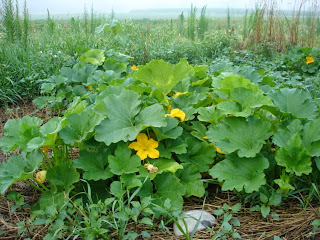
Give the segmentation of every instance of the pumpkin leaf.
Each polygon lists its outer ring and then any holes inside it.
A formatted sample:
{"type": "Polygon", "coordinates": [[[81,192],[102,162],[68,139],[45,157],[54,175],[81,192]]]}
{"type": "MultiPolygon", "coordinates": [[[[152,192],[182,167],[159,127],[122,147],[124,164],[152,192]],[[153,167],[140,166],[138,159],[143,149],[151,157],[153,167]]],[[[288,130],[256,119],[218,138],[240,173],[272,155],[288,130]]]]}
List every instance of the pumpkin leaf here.
{"type": "Polygon", "coordinates": [[[267,169],[269,167],[269,163],[267,159],[263,155],[259,154],[252,158],[239,157],[236,153],[226,155],[226,159],[220,162],[215,165],[209,170],[209,174],[214,178],[217,178],[221,183],[223,181],[222,190],[234,190],[240,191],[245,190],[246,193],[251,193],[254,191],[258,191],[260,187],[266,183],[264,169],[267,169]]]}
{"type": "Polygon", "coordinates": [[[282,113],[288,113],[292,114],[295,118],[308,119],[314,119],[317,115],[317,108],[316,104],[312,100],[311,95],[307,92],[303,90],[299,89],[282,88],[273,92],[267,95],[273,100],[275,106],[279,108],[282,113]]]}
{"type": "Polygon", "coordinates": [[[175,65],[169,63],[162,60],[153,60],[144,66],[139,66],[139,71],[134,74],[133,77],[138,80],[142,82],[151,84],[159,90],[166,96],[173,88],[177,84],[182,80],[194,74],[194,70],[193,70],[192,66],[188,65],[187,61],[185,59],[181,59],[179,63],[175,65]]]}
{"type": "Polygon", "coordinates": [[[220,148],[223,152],[230,153],[238,151],[239,157],[255,157],[260,151],[262,147],[265,142],[272,134],[271,128],[271,124],[262,120],[258,119],[254,116],[250,116],[249,118],[232,117],[224,118],[219,125],[211,125],[208,130],[207,135],[210,141],[216,143],[215,146],[220,148]]]}
{"type": "Polygon", "coordinates": [[[303,174],[307,174],[311,173],[312,170],[311,165],[312,164],[310,156],[307,149],[302,145],[302,141],[299,135],[298,134],[294,134],[288,141],[285,145],[278,150],[275,157],[276,162],[281,166],[286,167],[286,171],[291,173],[295,173],[297,176],[301,176],[303,174]]]}
{"type": "Polygon", "coordinates": [[[107,145],[121,141],[133,141],[141,130],[142,130],[146,127],[162,127],[166,126],[165,113],[163,107],[159,104],[155,104],[147,107],[141,110],[139,96],[136,92],[130,91],[126,91],[118,95],[110,94],[103,100],[106,107],[104,111],[108,118],[103,120],[96,128],[95,139],[100,142],[103,142],[107,145]]]}

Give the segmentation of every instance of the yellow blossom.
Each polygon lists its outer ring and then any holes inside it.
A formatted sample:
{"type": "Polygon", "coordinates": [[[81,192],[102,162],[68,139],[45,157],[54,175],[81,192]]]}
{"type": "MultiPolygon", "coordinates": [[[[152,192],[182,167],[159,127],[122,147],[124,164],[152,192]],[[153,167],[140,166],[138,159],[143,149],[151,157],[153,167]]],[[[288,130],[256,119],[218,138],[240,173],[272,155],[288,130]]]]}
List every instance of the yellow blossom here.
{"type": "Polygon", "coordinates": [[[217,152],[221,154],[227,154],[220,149],[220,148],[215,146],[215,142],[214,141],[213,145],[216,149],[217,152]]]}
{"type": "Polygon", "coordinates": [[[137,151],[137,153],[136,153],[140,158],[142,160],[146,159],[147,157],[152,158],[159,158],[159,152],[156,148],[158,147],[158,142],[151,138],[152,139],[148,139],[147,135],[144,133],[139,133],[136,138],[137,140],[136,142],[132,142],[128,147],[137,151]]]}
{"type": "Polygon", "coordinates": [[[189,92],[178,92],[174,94],[173,97],[177,97],[181,95],[187,94],[189,92]]]}
{"type": "Polygon", "coordinates": [[[87,85],[89,86],[85,86],[90,90],[92,89],[92,85],[87,85]]]}
{"type": "Polygon", "coordinates": [[[170,103],[166,98],[165,102],[169,105],[167,105],[167,110],[170,111],[171,111],[172,108],[170,103]]]}
{"type": "Polygon", "coordinates": [[[46,181],[46,177],[47,171],[43,170],[44,171],[40,171],[36,173],[36,178],[38,182],[43,183],[46,181]]]}
{"type": "Polygon", "coordinates": [[[135,65],[131,66],[131,68],[132,70],[136,70],[138,68],[136,67],[138,66],[135,65]]]}
{"type": "Polygon", "coordinates": [[[47,151],[52,148],[49,146],[43,146],[42,148],[42,152],[46,155],[44,156],[48,156],[48,152],[47,151]]]}
{"type": "Polygon", "coordinates": [[[202,138],[207,140],[208,138],[209,137],[205,136],[202,138]]]}
{"type": "Polygon", "coordinates": [[[158,170],[158,168],[151,164],[147,163],[148,164],[144,164],[144,166],[152,175],[152,173],[156,173],[158,170]]]}
{"type": "Polygon", "coordinates": [[[314,57],[313,56],[310,56],[306,57],[306,64],[309,64],[315,62],[314,59],[314,57]]]}
{"type": "Polygon", "coordinates": [[[176,117],[180,118],[180,121],[184,121],[186,116],[184,112],[182,110],[178,109],[172,109],[170,113],[171,114],[165,114],[165,118],[167,116],[171,116],[172,118],[176,117]]]}

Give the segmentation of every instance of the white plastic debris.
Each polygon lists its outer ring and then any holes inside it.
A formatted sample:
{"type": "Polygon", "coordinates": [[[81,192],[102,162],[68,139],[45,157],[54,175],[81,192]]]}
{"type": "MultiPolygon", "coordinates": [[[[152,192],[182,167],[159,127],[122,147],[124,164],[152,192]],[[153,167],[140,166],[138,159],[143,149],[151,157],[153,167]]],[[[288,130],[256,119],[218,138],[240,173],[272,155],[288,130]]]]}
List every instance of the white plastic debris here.
{"type": "Polygon", "coordinates": [[[211,227],[215,224],[216,220],[214,216],[209,213],[205,211],[199,210],[190,210],[192,211],[188,211],[181,214],[180,218],[177,223],[174,223],[174,234],[177,236],[182,236],[184,231],[186,234],[186,229],[185,224],[182,219],[183,218],[187,225],[188,233],[192,233],[195,228],[199,220],[198,228],[197,226],[197,231],[200,230],[206,229],[207,227],[211,227]],[[179,224],[183,230],[183,232],[182,232],[178,229],[177,224],[179,224]]]}

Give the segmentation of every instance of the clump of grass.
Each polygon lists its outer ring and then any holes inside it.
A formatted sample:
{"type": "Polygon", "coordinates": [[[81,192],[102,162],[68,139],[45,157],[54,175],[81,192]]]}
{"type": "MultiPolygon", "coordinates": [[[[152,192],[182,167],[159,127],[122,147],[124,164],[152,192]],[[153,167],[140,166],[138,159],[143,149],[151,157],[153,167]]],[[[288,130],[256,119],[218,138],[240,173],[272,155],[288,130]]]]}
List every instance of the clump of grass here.
{"type": "Polygon", "coordinates": [[[246,38],[248,34],[248,30],[247,27],[248,29],[247,23],[248,25],[248,10],[247,8],[244,16],[243,24],[242,35],[244,40],[246,38]]]}
{"type": "Polygon", "coordinates": [[[179,15],[178,22],[178,32],[182,37],[185,33],[185,26],[184,28],[185,20],[184,14],[183,12],[179,15]]]}
{"type": "Polygon", "coordinates": [[[193,41],[194,40],[195,40],[196,23],[196,7],[193,6],[193,4],[191,4],[191,8],[190,10],[188,19],[187,24],[188,22],[187,31],[187,35],[189,39],[193,41]]]}
{"type": "Polygon", "coordinates": [[[206,10],[207,6],[205,6],[201,9],[201,13],[198,26],[198,33],[199,39],[203,40],[204,38],[205,33],[208,29],[208,18],[206,16],[206,10]]]}
{"type": "Polygon", "coordinates": [[[289,49],[296,45],[314,47],[318,44],[316,42],[317,36],[317,22],[319,17],[317,1],[313,0],[311,8],[306,11],[304,7],[307,2],[307,0],[296,1],[294,6],[291,12],[292,16],[288,18],[285,14],[285,11],[279,9],[278,1],[274,0],[265,0],[256,5],[255,11],[250,16],[247,24],[247,14],[245,15],[243,33],[244,41],[242,45],[242,48],[250,47],[255,48],[261,44],[274,45],[277,51],[285,52],[289,49]]]}
{"type": "Polygon", "coordinates": [[[30,22],[29,24],[30,19],[29,21],[29,16],[28,11],[27,4],[26,0],[24,2],[23,20],[23,32],[22,41],[24,48],[27,48],[28,46],[28,40],[29,28],[30,22]]]}
{"type": "Polygon", "coordinates": [[[15,25],[15,19],[14,14],[15,16],[12,0],[2,0],[2,22],[6,37],[6,40],[11,43],[15,42],[14,41],[15,25]]]}
{"type": "Polygon", "coordinates": [[[54,34],[55,24],[54,20],[51,18],[50,13],[48,8],[47,10],[47,27],[48,35],[51,36],[54,34]]]}
{"type": "Polygon", "coordinates": [[[16,40],[20,41],[22,38],[22,30],[21,21],[19,13],[19,8],[18,1],[16,0],[15,10],[14,29],[15,33],[14,34],[16,38],[16,40]]]}

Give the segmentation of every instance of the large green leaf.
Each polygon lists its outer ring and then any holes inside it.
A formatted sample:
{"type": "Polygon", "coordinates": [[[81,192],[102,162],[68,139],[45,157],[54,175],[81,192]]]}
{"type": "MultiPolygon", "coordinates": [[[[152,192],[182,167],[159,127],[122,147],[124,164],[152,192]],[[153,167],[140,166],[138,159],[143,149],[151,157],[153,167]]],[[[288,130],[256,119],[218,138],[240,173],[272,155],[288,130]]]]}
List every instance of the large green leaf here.
{"type": "Polygon", "coordinates": [[[183,154],[177,156],[181,161],[186,163],[190,163],[197,167],[198,171],[200,172],[204,172],[208,170],[209,169],[209,165],[213,163],[215,155],[215,151],[214,147],[206,142],[204,142],[192,137],[188,137],[187,139],[186,137],[186,142],[188,145],[187,149],[187,153],[183,154]]]}
{"type": "Polygon", "coordinates": [[[80,143],[85,140],[89,133],[93,132],[94,128],[103,120],[104,116],[94,113],[92,110],[88,109],[79,114],[78,113],[74,113],[68,116],[68,126],[64,128],[59,132],[59,136],[62,138],[65,143],[71,145],[75,145],[76,143],[80,143]]]}
{"type": "Polygon", "coordinates": [[[96,71],[97,67],[96,65],[90,65],[88,64],[83,66],[78,64],[77,64],[72,67],[73,68],[65,67],[64,67],[60,70],[61,74],[67,78],[67,81],[64,81],[63,78],[62,78],[57,81],[54,82],[59,84],[63,83],[63,84],[75,82],[78,83],[86,83],[89,77],[93,75],[96,71]]]}
{"type": "Polygon", "coordinates": [[[233,114],[234,116],[238,116],[247,117],[251,115],[255,108],[258,108],[264,106],[273,105],[272,101],[266,96],[264,94],[262,90],[256,85],[249,80],[239,76],[227,76],[220,79],[213,81],[213,86],[219,91],[216,91],[222,99],[227,99],[230,101],[219,103],[217,107],[219,109],[226,114],[233,114]]]}
{"type": "Polygon", "coordinates": [[[114,59],[107,59],[104,61],[103,68],[106,70],[113,70],[114,72],[121,73],[126,72],[127,68],[127,64],[126,63],[118,62],[118,60],[114,59]]]}
{"type": "Polygon", "coordinates": [[[68,161],[61,164],[48,169],[47,174],[47,181],[51,183],[54,186],[61,190],[71,189],[70,188],[74,183],[78,182],[80,177],[78,172],[77,172],[75,167],[73,166],[71,161],[68,161]]]}
{"type": "Polygon", "coordinates": [[[186,115],[186,119],[188,120],[192,120],[194,117],[194,115],[197,111],[197,104],[199,104],[204,100],[207,98],[207,94],[203,93],[194,93],[190,94],[184,94],[172,99],[172,104],[171,102],[172,108],[177,108],[183,111],[186,115]]]}
{"type": "Polygon", "coordinates": [[[123,143],[119,143],[116,150],[115,151],[115,155],[110,155],[108,158],[109,163],[111,172],[117,175],[127,174],[134,173],[139,171],[139,167],[141,164],[141,160],[137,155],[131,156],[131,150],[123,143]]]}
{"type": "Polygon", "coordinates": [[[165,113],[163,107],[158,104],[151,105],[141,110],[139,95],[132,91],[126,91],[118,95],[108,95],[104,100],[106,108],[104,113],[109,117],[103,120],[96,128],[95,139],[108,145],[112,143],[116,143],[122,140],[126,142],[134,140],[140,131],[147,127],[161,127],[166,126],[165,113]]]}
{"type": "Polygon", "coordinates": [[[259,154],[252,158],[248,158],[240,157],[234,153],[233,154],[227,155],[226,159],[220,162],[214,166],[209,170],[209,174],[214,178],[216,178],[221,182],[223,182],[222,190],[234,190],[240,191],[245,190],[245,192],[250,193],[254,191],[258,191],[260,187],[266,183],[264,169],[267,169],[269,167],[269,163],[267,159],[263,155],[259,154]]]}
{"type": "Polygon", "coordinates": [[[83,177],[84,179],[97,181],[100,180],[104,180],[112,177],[114,175],[109,171],[111,170],[107,167],[108,159],[108,152],[106,151],[100,151],[102,150],[94,152],[84,151],[80,151],[80,157],[74,160],[73,162],[73,166],[80,169],[84,170],[83,177]]]}
{"type": "Polygon", "coordinates": [[[297,134],[301,137],[302,143],[302,144],[308,151],[311,156],[320,156],[320,119],[312,120],[311,120],[304,125],[302,124],[301,120],[297,119],[294,119],[290,124],[285,126],[286,127],[279,127],[277,132],[273,137],[273,142],[280,147],[282,147],[286,145],[289,140],[293,135],[297,134]]]}
{"type": "Polygon", "coordinates": [[[238,102],[242,107],[242,112],[246,109],[252,109],[261,107],[265,105],[271,105],[273,104],[271,100],[261,92],[257,92],[250,89],[244,88],[236,88],[230,91],[230,98],[238,102]]]}
{"type": "Polygon", "coordinates": [[[57,137],[57,133],[59,132],[61,128],[60,119],[56,117],[52,118],[46,123],[40,127],[40,136],[34,138],[28,142],[27,146],[28,150],[35,150],[41,148],[39,147],[48,146],[53,146],[55,145],[55,141],[57,137]]]}
{"type": "Polygon", "coordinates": [[[33,177],[33,173],[43,161],[43,157],[41,153],[37,151],[35,151],[28,154],[24,153],[20,155],[12,155],[7,161],[0,163],[0,194],[4,194],[7,189],[14,183],[18,181],[28,179],[33,177]]]}
{"type": "Polygon", "coordinates": [[[160,205],[160,206],[164,206],[164,202],[168,199],[170,199],[171,207],[170,211],[171,210],[182,210],[183,203],[183,199],[182,197],[185,193],[186,189],[184,185],[178,181],[180,180],[175,177],[174,177],[172,173],[168,173],[166,172],[159,175],[154,179],[154,183],[156,191],[157,192],[153,195],[154,201],[154,203],[160,205]]]}
{"type": "Polygon", "coordinates": [[[188,65],[187,61],[185,59],[181,59],[179,63],[175,65],[169,63],[162,60],[152,60],[151,62],[144,66],[139,67],[139,71],[134,74],[133,77],[141,82],[148,83],[154,86],[159,90],[165,95],[171,91],[174,86],[182,80],[190,76],[194,73],[192,66],[188,65]]]}
{"type": "Polygon", "coordinates": [[[231,153],[238,150],[239,157],[255,157],[260,151],[262,147],[265,142],[272,134],[271,128],[271,124],[252,116],[248,118],[232,117],[224,118],[220,124],[216,125],[211,125],[207,133],[208,138],[212,142],[216,142],[216,147],[218,147],[223,151],[227,153],[231,153]]]}
{"type": "Polygon", "coordinates": [[[0,138],[0,148],[6,153],[14,149],[19,148],[23,151],[30,151],[27,146],[29,141],[34,138],[40,136],[39,129],[42,123],[41,119],[34,117],[25,116],[21,119],[12,119],[8,120],[4,127],[4,137],[0,138]]]}
{"type": "Polygon", "coordinates": [[[222,79],[223,80],[213,81],[213,87],[217,88],[220,91],[225,93],[229,95],[230,96],[232,90],[238,88],[244,88],[253,92],[262,93],[262,89],[261,91],[258,86],[253,83],[249,80],[243,77],[231,75],[232,76],[227,76],[222,79]]]}
{"type": "Polygon", "coordinates": [[[164,139],[169,139],[167,138],[175,139],[179,137],[182,133],[183,132],[183,128],[179,126],[178,127],[179,121],[175,118],[174,118],[166,117],[167,125],[163,127],[159,128],[153,128],[153,130],[157,137],[157,140],[160,141],[164,139]]]}
{"type": "Polygon", "coordinates": [[[311,164],[312,164],[310,156],[307,149],[302,145],[302,141],[299,135],[298,134],[294,134],[287,142],[284,146],[279,149],[276,154],[275,159],[277,161],[278,165],[286,167],[286,171],[291,173],[295,173],[297,176],[301,176],[303,174],[308,174],[312,171],[311,164]]]}
{"type": "Polygon", "coordinates": [[[277,131],[272,138],[274,144],[275,144],[280,147],[282,147],[286,145],[288,140],[295,134],[297,133],[299,134],[302,132],[303,128],[302,122],[298,119],[294,119],[290,124],[286,125],[285,126],[284,128],[280,126],[279,127],[277,131]]]}
{"type": "MultiPolygon", "coordinates": [[[[229,101],[225,101],[217,104],[218,105],[214,105],[207,107],[203,107],[199,108],[198,112],[199,114],[198,119],[201,121],[212,123],[216,124],[216,123],[220,122],[221,119],[229,114],[233,114],[234,115],[237,113],[241,112],[240,107],[236,102],[229,101]]],[[[249,113],[250,115],[250,110],[249,113]]]]}
{"type": "Polygon", "coordinates": [[[317,115],[317,108],[316,104],[312,100],[312,98],[308,92],[298,89],[283,88],[273,92],[268,95],[273,101],[275,105],[279,108],[282,113],[289,113],[297,118],[308,119],[314,119],[317,115]]]}
{"type": "Polygon", "coordinates": [[[105,59],[104,54],[105,50],[102,50],[93,49],[89,50],[80,56],[79,59],[81,63],[85,64],[89,63],[90,64],[99,66],[102,65],[105,59]]]}
{"type": "Polygon", "coordinates": [[[205,189],[203,183],[201,179],[202,177],[196,166],[195,166],[191,164],[183,164],[183,169],[178,170],[177,175],[176,175],[180,180],[181,183],[185,186],[186,190],[185,196],[187,197],[192,196],[202,197],[205,193],[205,189]]]}
{"type": "Polygon", "coordinates": [[[191,124],[192,122],[192,127],[193,131],[191,133],[193,136],[202,141],[204,141],[205,137],[206,137],[207,129],[205,125],[199,121],[192,121],[191,124]]]}
{"type": "Polygon", "coordinates": [[[306,124],[305,125],[303,130],[303,134],[302,138],[303,144],[306,148],[311,156],[320,156],[320,119],[315,119],[317,120],[312,120],[306,124]]]}

